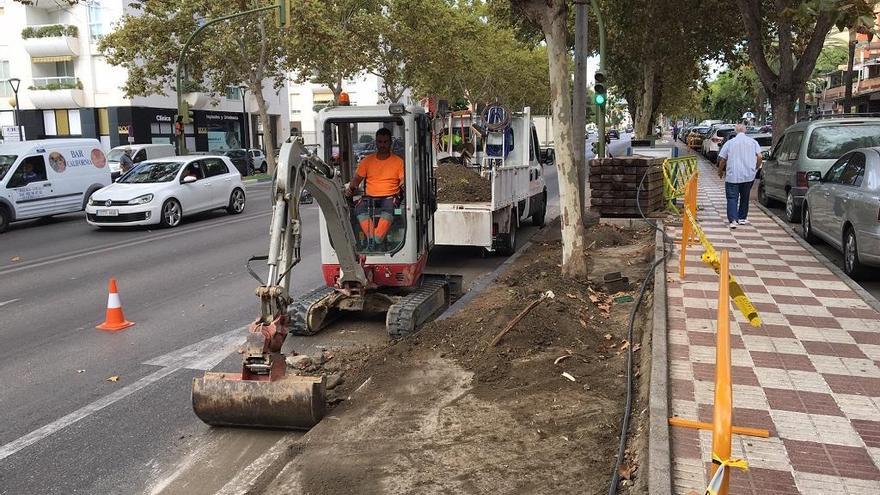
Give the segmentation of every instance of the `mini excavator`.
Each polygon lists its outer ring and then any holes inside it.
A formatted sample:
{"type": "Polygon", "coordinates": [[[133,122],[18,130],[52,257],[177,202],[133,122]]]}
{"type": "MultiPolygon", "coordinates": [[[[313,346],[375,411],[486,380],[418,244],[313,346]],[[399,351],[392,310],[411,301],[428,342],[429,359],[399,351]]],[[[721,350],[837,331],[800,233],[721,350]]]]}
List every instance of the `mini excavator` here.
{"type": "Polygon", "coordinates": [[[433,238],[433,215],[436,208],[436,184],[434,178],[430,120],[421,107],[395,104],[367,107],[336,106],[321,111],[318,118],[319,147],[313,154],[296,138],[290,138],[282,145],[273,186],[273,205],[268,256],[262,257],[268,264],[267,280],[260,285],[255,292],[260,301],[260,316],[250,326],[240,373],[209,372],[193,380],[192,403],[196,415],[208,425],[298,429],[308,429],[320,421],[325,412],[325,387],[324,378],[289,374],[282,347],[288,335],[314,335],[342,313],[385,313],[387,330],[393,339],[411,334],[446,308],[460,290],[460,277],[424,273],[433,238]],[[345,196],[344,191],[357,167],[358,158],[370,152],[370,141],[380,127],[392,131],[392,152],[403,158],[405,175],[402,200],[394,208],[391,229],[381,241],[364,230],[353,213],[358,201],[375,223],[380,218],[379,203],[365,195],[345,196]],[[319,205],[322,270],[326,285],[295,299],[289,295],[293,270],[301,258],[301,227],[300,198],[305,189],[319,205]]]}

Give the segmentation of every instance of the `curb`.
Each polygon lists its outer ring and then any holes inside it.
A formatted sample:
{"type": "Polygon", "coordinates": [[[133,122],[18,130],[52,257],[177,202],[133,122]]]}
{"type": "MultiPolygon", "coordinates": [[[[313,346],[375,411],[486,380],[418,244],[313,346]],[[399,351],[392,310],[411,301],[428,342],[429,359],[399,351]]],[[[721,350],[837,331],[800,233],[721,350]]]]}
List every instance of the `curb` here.
{"type": "Polygon", "coordinates": [[[868,292],[855,281],[847,275],[835,264],[824,255],[804,240],[800,234],[794,230],[794,228],[778,217],[775,214],[759,203],[755,203],[758,208],[772,219],[804,248],[809,252],[821,263],[862,298],[865,302],[875,310],[880,312],[880,301],[868,292]]]}
{"type": "Polygon", "coordinates": [[[273,178],[263,178],[259,179],[246,179],[242,181],[245,184],[250,184],[267,182],[271,182],[273,178]]]}
{"type": "MultiPolygon", "coordinates": [[[[654,289],[651,340],[651,360],[649,404],[648,469],[648,493],[655,495],[668,495],[672,493],[671,450],[669,434],[668,356],[667,351],[667,315],[666,296],[667,290],[666,263],[662,262],[656,267],[654,273],[654,289]]],[[[665,257],[663,232],[657,231],[655,239],[655,261],[665,257]]],[[[665,226],[662,221],[658,221],[658,228],[662,230],[665,226]]]]}

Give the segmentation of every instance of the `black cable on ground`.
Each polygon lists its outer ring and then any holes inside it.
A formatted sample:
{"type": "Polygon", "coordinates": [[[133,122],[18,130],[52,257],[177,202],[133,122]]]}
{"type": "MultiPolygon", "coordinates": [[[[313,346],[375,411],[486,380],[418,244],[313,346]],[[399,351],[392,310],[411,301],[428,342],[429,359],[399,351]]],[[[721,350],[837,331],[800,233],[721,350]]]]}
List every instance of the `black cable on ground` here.
{"type": "Polygon", "coordinates": [[[624,459],[632,408],[633,382],[633,338],[635,317],[642,302],[648,285],[654,278],[653,274],[659,264],[665,262],[672,250],[666,248],[666,244],[673,244],[671,240],[664,230],[659,228],[656,223],[648,220],[641,208],[640,201],[640,194],[645,180],[652,167],[648,166],[637,188],[636,200],[638,211],[644,222],[662,235],[664,240],[664,255],[653,263],[641,285],[638,296],[630,314],[628,328],[627,340],[630,344],[627,350],[627,373],[626,377],[627,391],[625,410],[621,428],[620,440],[617,458],[614,468],[608,494],[616,495],[620,479],[620,468],[624,459]]]}

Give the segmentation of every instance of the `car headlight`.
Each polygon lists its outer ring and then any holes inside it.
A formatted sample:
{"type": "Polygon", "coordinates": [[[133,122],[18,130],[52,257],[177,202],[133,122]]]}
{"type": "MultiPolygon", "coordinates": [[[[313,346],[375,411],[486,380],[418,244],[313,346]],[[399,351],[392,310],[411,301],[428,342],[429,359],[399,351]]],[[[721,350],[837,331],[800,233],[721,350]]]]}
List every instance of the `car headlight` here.
{"type": "Polygon", "coordinates": [[[103,201],[95,199],[94,197],[90,197],[88,204],[91,206],[97,206],[102,203],[103,203],[103,201]]]}
{"type": "Polygon", "coordinates": [[[128,202],[129,205],[136,205],[145,204],[153,200],[153,194],[146,194],[141,196],[140,196],[130,200],[128,202]]]}

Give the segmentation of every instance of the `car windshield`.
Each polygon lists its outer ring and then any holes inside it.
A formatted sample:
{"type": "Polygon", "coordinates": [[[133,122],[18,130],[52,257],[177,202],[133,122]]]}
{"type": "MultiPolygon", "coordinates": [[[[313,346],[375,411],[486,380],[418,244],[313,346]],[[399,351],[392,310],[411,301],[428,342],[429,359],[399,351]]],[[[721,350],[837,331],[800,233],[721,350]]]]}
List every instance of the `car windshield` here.
{"type": "Polygon", "coordinates": [[[164,161],[160,162],[143,162],[130,171],[129,173],[120,178],[118,182],[123,183],[151,183],[170,182],[175,178],[183,163],[174,161],[164,161]]]}
{"type": "Polygon", "coordinates": [[[11,168],[13,164],[17,160],[17,155],[0,155],[0,182],[4,179],[6,174],[11,168]]]}
{"type": "Polygon", "coordinates": [[[764,147],[768,147],[772,145],[772,136],[761,136],[763,137],[758,137],[754,138],[760,146],[764,147]]]}
{"type": "Polygon", "coordinates": [[[867,125],[845,125],[822,127],[817,128],[812,132],[807,153],[809,158],[816,159],[837,159],[846,153],[857,148],[880,146],[880,123],[867,125]]]}
{"type": "Polygon", "coordinates": [[[112,149],[107,156],[107,160],[116,162],[120,161],[121,156],[124,154],[124,150],[118,149],[112,149]]]}

